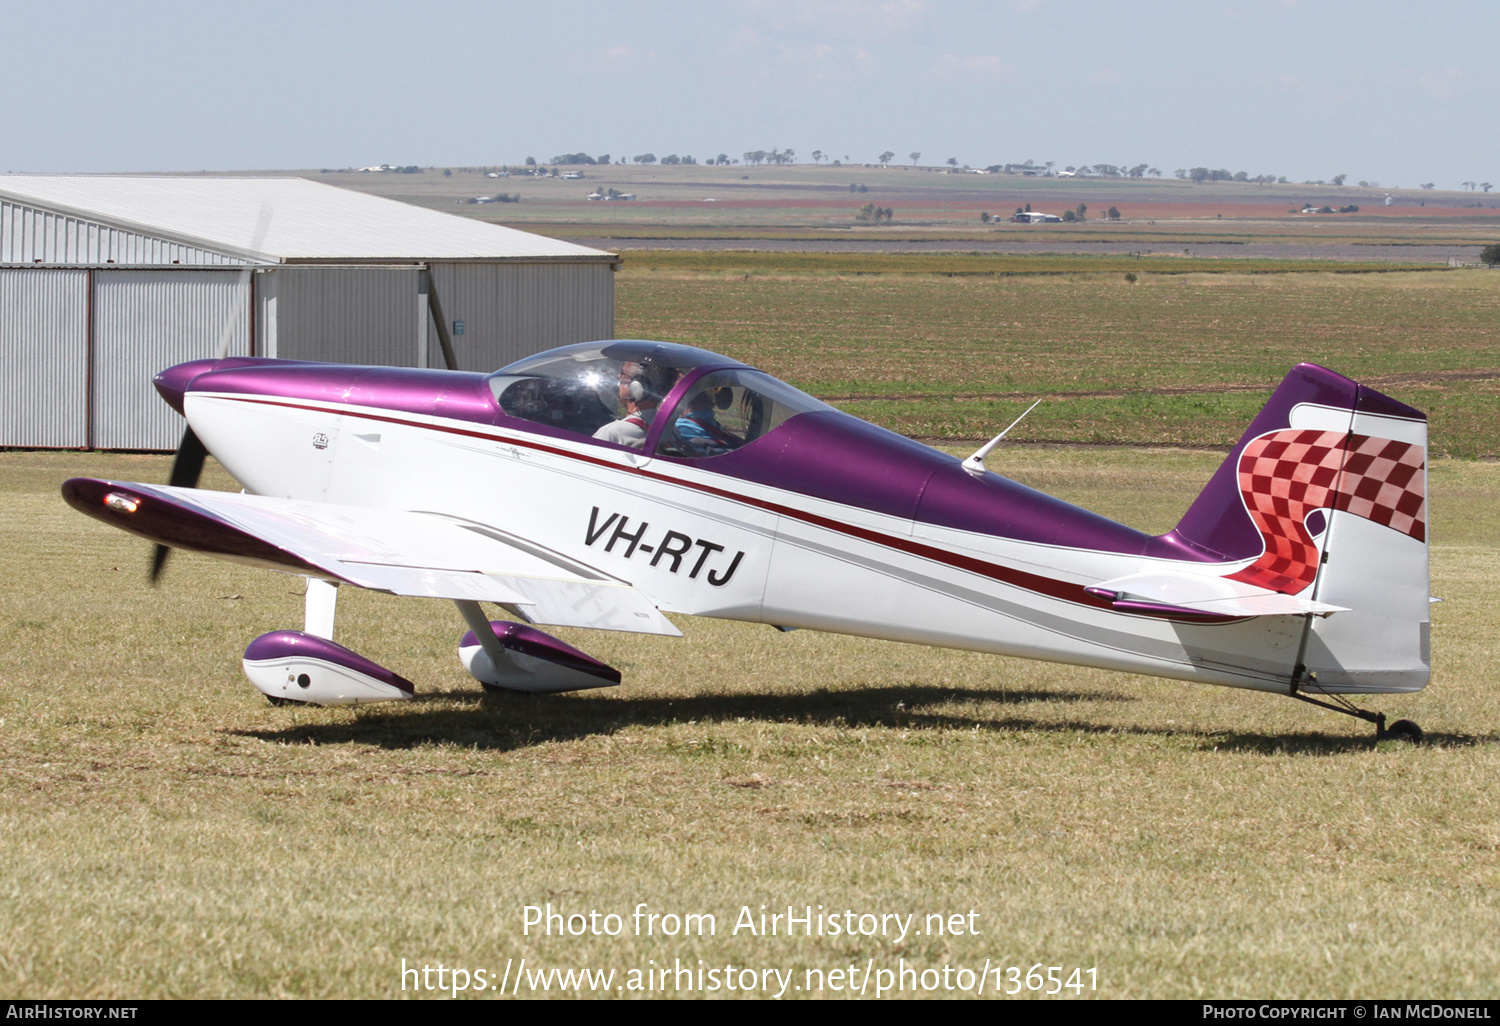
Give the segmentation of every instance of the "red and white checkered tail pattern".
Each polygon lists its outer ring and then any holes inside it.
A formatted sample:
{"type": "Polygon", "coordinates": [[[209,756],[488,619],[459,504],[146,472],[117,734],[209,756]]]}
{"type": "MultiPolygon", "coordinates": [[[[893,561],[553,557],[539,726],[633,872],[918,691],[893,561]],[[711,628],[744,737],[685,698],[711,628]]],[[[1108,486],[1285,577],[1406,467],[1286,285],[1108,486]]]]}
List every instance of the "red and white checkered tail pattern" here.
{"type": "Polygon", "coordinates": [[[1243,449],[1238,468],[1238,482],[1246,507],[1265,541],[1264,553],[1252,564],[1229,578],[1294,595],[1312,584],[1318,569],[1319,548],[1308,528],[1308,514],[1321,509],[1344,510],[1425,542],[1426,518],[1425,449],[1419,445],[1378,437],[1334,431],[1289,429],[1271,432],[1254,439],[1243,449]]]}

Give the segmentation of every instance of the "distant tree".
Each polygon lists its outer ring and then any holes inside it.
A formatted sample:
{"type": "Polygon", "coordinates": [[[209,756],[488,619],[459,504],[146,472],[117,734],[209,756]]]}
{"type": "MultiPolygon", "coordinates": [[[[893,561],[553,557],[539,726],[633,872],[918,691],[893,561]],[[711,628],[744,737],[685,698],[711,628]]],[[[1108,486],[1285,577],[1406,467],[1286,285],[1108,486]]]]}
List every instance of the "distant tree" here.
{"type": "Polygon", "coordinates": [[[1107,212],[1107,218],[1111,220],[1116,220],[1120,219],[1121,215],[1117,208],[1111,205],[1107,212]]]}
{"type": "Polygon", "coordinates": [[[524,162],[526,166],[536,166],[537,162],[534,157],[530,156],[526,157],[524,162]]]}
{"type": "Polygon", "coordinates": [[[956,168],[958,164],[957,157],[948,157],[946,163],[951,167],[956,168]]]}
{"type": "Polygon", "coordinates": [[[1247,182],[1249,179],[1248,173],[1244,171],[1239,171],[1234,176],[1234,180],[1240,182],[1247,182]]]}
{"type": "Polygon", "coordinates": [[[444,177],[452,177],[452,169],[444,169],[444,177]]]}
{"type": "Polygon", "coordinates": [[[607,165],[611,163],[611,154],[602,154],[595,158],[595,162],[599,165],[607,165]]]}
{"type": "Polygon", "coordinates": [[[821,150],[813,150],[811,155],[815,163],[820,163],[823,157],[823,154],[821,150]]]}
{"type": "Polygon", "coordinates": [[[1140,178],[1144,176],[1148,169],[1148,165],[1143,163],[1130,167],[1128,174],[1134,178],[1140,178]]]}
{"type": "Polygon", "coordinates": [[[855,219],[858,221],[869,221],[875,218],[877,209],[873,203],[867,203],[856,212],[855,219]]]}
{"type": "Polygon", "coordinates": [[[1155,167],[1148,168],[1148,174],[1154,177],[1161,177],[1162,173],[1160,169],[1155,167]]]}
{"type": "Polygon", "coordinates": [[[1466,181],[1461,183],[1468,191],[1473,191],[1477,183],[1473,181],[1466,181]]]}
{"type": "Polygon", "coordinates": [[[986,224],[990,223],[991,217],[988,212],[981,212],[981,221],[986,224]]]}
{"type": "Polygon", "coordinates": [[[1086,216],[1087,208],[1086,204],[1080,203],[1076,208],[1076,218],[1080,221],[1085,220],[1086,216]]]}
{"type": "Polygon", "coordinates": [[[912,151],[909,155],[913,166],[916,166],[920,160],[922,154],[918,151],[912,151]]]}
{"type": "Polygon", "coordinates": [[[1336,175],[1331,179],[1331,183],[1335,186],[1343,186],[1348,174],[1342,173],[1336,175]]]}
{"type": "Polygon", "coordinates": [[[1077,221],[1077,216],[1073,210],[1064,210],[1062,217],[1062,221],[1070,223],[1077,221]]]}
{"type": "Polygon", "coordinates": [[[1205,167],[1194,167],[1188,172],[1188,176],[1193,181],[1200,184],[1209,179],[1211,172],[1205,167]]]}
{"type": "Polygon", "coordinates": [[[730,159],[726,153],[720,153],[716,159],[716,163],[721,166],[725,166],[730,163],[730,159]]]}
{"type": "Polygon", "coordinates": [[[1435,183],[1429,183],[1422,183],[1419,187],[1423,190],[1427,190],[1429,191],[1435,189],[1435,183]]]}
{"type": "Polygon", "coordinates": [[[1490,267],[1500,266],[1500,244],[1492,244],[1483,247],[1480,253],[1480,258],[1481,262],[1490,267]]]}
{"type": "Polygon", "coordinates": [[[1480,186],[1483,192],[1488,193],[1493,187],[1491,183],[1487,182],[1481,182],[1480,186]]]}
{"type": "Polygon", "coordinates": [[[675,154],[671,154],[661,159],[661,164],[666,165],[676,165],[682,163],[681,158],[675,154]]]}
{"type": "Polygon", "coordinates": [[[1179,179],[1185,179],[1188,175],[1187,169],[1177,169],[1174,172],[1174,176],[1179,179]]]}
{"type": "Polygon", "coordinates": [[[888,165],[895,155],[893,151],[888,150],[881,154],[878,159],[882,165],[888,165]]]}
{"type": "Polygon", "coordinates": [[[656,163],[657,159],[654,154],[649,153],[637,155],[632,158],[633,162],[644,165],[656,163]]]}

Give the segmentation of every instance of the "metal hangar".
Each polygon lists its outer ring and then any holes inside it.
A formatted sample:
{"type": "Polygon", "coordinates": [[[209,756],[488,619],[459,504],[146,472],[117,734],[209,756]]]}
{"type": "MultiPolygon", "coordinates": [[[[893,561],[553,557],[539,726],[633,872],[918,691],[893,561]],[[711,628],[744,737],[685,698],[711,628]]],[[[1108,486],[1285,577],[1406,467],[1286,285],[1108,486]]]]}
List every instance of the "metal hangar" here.
{"type": "Polygon", "coordinates": [[[491,369],[557,345],[613,337],[615,254],[296,178],[0,175],[0,446],[168,450],[178,443],[181,419],[156,396],[149,380],[162,367],[216,353],[349,363],[491,369]]]}

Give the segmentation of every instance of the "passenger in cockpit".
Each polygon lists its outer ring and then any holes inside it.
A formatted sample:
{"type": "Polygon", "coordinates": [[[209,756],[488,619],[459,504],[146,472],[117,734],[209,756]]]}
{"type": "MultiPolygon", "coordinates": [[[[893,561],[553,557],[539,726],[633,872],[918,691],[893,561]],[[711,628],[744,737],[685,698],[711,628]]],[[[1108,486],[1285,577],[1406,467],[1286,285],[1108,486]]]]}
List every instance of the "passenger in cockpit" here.
{"type": "Polygon", "coordinates": [[[686,411],[675,420],[674,425],[678,437],[691,455],[698,456],[715,455],[738,448],[744,444],[744,440],[725,429],[717,422],[716,407],[720,407],[719,396],[732,401],[731,390],[727,388],[706,389],[697,393],[688,401],[686,411]]]}

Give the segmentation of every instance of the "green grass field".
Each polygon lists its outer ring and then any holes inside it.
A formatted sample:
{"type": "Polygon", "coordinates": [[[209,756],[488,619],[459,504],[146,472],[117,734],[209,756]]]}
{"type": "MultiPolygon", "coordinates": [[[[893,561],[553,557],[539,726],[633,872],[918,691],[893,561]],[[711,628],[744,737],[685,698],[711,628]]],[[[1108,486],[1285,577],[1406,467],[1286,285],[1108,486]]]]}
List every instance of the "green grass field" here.
{"type": "MultiPolygon", "coordinates": [[[[164,481],[166,457],[0,452],[0,633],[0,992],[13,997],[401,997],[401,962],[500,973],[523,958],[535,969],[643,970],[684,963],[790,972],[788,994],[835,969],[1033,967],[1095,968],[1098,997],[1496,997],[1500,900],[1500,715],[1493,689],[1500,582],[1500,462],[1500,438],[1495,422],[1500,276],[1483,272],[1138,274],[1083,265],[1054,275],[957,274],[946,259],[867,266],[747,263],[719,254],[679,263],[628,259],[618,282],[618,333],[706,345],[759,365],[868,418],[965,452],[1043,394],[1018,438],[1065,444],[1004,446],[990,467],[1149,532],[1171,528],[1286,368],[1319,360],[1431,412],[1436,458],[1431,466],[1435,677],[1428,691],[1369,704],[1423,724],[1429,744],[1373,743],[1368,725],[1272,696],[980,655],[681,617],[681,640],[565,630],[558,634],[625,672],[623,688],[546,698],[487,698],[457,664],[460,621],[451,604],[344,590],[338,639],[419,683],[417,701],[352,709],[271,708],[242,677],[239,655],[256,634],[302,624],[301,579],[179,554],[158,590],[144,583],[148,545],[68,510],[56,489],[70,475],[164,481]],[[872,913],[974,913],[975,935],[786,938],[732,932],[742,906],[872,913]],[[714,914],[713,937],[542,937],[523,934],[523,908],[548,904],[564,912],[714,914]]],[[[212,466],[207,485],[234,487],[212,466]]]]}
{"type": "MultiPolygon", "coordinates": [[[[1264,695],[885,643],[682,618],[685,639],[560,632],[626,672],[622,689],[541,699],[484,697],[456,663],[457,616],[450,605],[350,591],[341,602],[340,639],[420,682],[418,701],[353,710],[270,708],[239,674],[239,651],[258,632],[300,624],[299,579],[181,555],[155,592],[144,583],[146,545],[67,510],[55,486],[73,473],[162,480],[164,457],[0,454],[3,649],[0,653],[0,990],[15,997],[399,996],[399,962],[500,971],[524,956],[532,967],[641,969],[678,960],[792,971],[869,965],[1096,967],[1100,997],[1495,997],[1500,837],[1493,780],[1500,767],[1500,721],[1493,695],[1500,466],[1444,460],[1433,467],[1436,679],[1429,691],[1380,704],[1424,724],[1430,745],[1372,744],[1365,724],[1264,695]],[[978,936],[785,939],[730,933],[742,905],[906,913],[977,913],[978,936]],[[715,913],[715,937],[524,937],[522,908],[549,902],[565,911],[715,913]]],[[[1014,476],[1152,531],[1169,527],[1219,459],[1213,453],[1007,449],[991,462],[1014,476]]]]}
{"type": "Polygon", "coordinates": [[[1500,383],[1500,273],[1482,270],[1368,274],[1321,272],[1240,273],[1239,261],[1219,273],[1161,274],[1142,270],[1130,284],[1111,258],[1026,258],[938,255],[702,254],[627,254],[617,291],[617,335],[687,342],[728,353],[785,378],[859,416],[915,437],[947,441],[988,439],[1038,396],[1047,399],[1016,431],[1017,441],[1230,446],[1287,370],[1300,361],[1313,361],[1373,385],[1431,414],[1433,452],[1467,458],[1500,456],[1500,431],[1494,413],[1500,383]],[[1006,274],[1029,259],[1074,267],[1066,274],[1006,274]]]}

